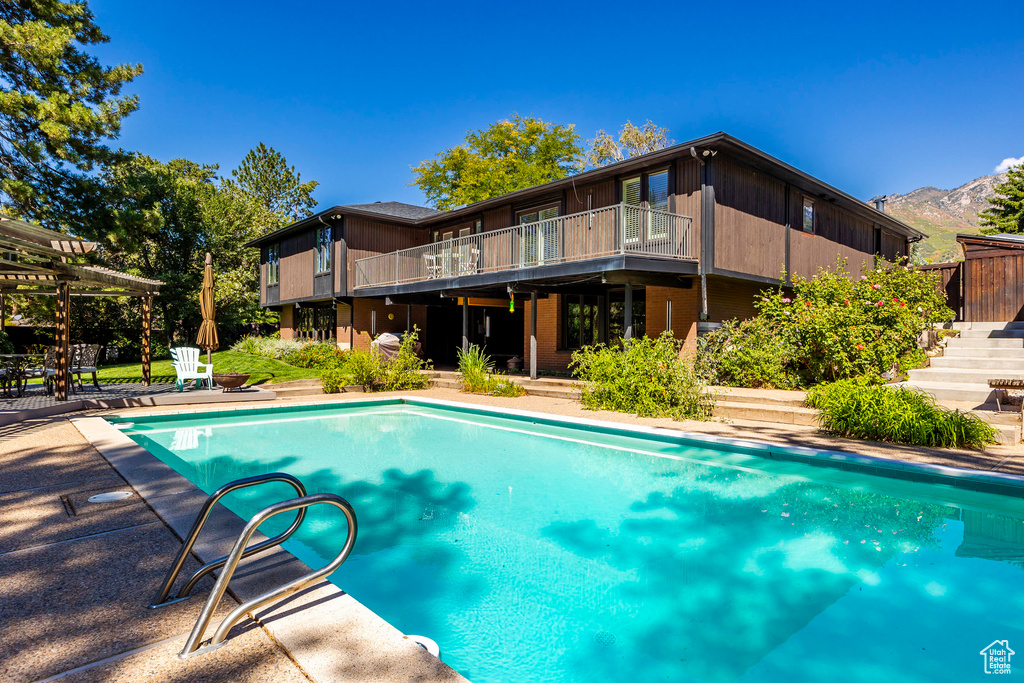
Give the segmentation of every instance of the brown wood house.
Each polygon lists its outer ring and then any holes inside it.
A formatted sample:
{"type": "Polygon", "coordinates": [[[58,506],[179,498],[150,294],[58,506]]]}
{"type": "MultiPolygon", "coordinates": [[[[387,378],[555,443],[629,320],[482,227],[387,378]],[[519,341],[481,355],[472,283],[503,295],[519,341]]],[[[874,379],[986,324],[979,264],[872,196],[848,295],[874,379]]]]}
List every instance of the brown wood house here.
{"type": "Polygon", "coordinates": [[[470,342],[482,345],[497,359],[519,355],[532,370],[565,371],[573,349],[587,344],[643,334],[656,336],[667,330],[692,344],[702,322],[713,323],[754,314],[753,300],[764,287],[779,284],[783,273],[808,276],[844,257],[854,272],[880,255],[888,260],[908,255],[909,245],[925,236],[891,216],[722,132],[672,147],[447,212],[393,202],[336,206],[250,242],[261,250],[261,305],[281,311],[281,337],[333,338],[344,347],[365,348],[375,335],[419,327],[427,356],[439,365],[454,364],[456,348],[470,342]]]}

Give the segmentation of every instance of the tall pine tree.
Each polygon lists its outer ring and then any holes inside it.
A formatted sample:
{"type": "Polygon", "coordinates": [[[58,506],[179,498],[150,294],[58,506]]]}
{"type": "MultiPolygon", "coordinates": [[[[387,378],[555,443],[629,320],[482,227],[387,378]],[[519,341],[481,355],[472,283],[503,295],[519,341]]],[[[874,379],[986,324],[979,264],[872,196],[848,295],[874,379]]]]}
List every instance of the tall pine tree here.
{"type": "Polygon", "coordinates": [[[982,219],[981,226],[989,226],[982,230],[983,234],[1016,233],[1024,233],[1024,165],[1014,167],[1009,170],[1006,182],[995,186],[996,196],[988,199],[992,205],[979,214],[982,219]]]}
{"type": "Polygon", "coordinates": [[[300,175],[293,166],[288,166],[286,159],[280,153],[261,142],[247,154],[238,168],[232,171],[234,181],[240,190],[257,201],[269,211],[280,216],[282,221],[291,222],[311,215],[317,202],[312,198],[312,193],[319,184],[317,181],[302,182],[300,175]]]}
{"type": "Polygon", "coordinates": [[[136,96],[120,96],[121,88],[142,72],[141,64],[106,67],[83,49],[109,40],[96,25],[87,1],[19,0],[0,2],[0,205],[7,211],[40,220],[73,212],[84,199],[93,194],[88,173],[108,163],[117,155],[105,145],[106,140],[118,136],[122,119],[138,107],[136,96]]]}

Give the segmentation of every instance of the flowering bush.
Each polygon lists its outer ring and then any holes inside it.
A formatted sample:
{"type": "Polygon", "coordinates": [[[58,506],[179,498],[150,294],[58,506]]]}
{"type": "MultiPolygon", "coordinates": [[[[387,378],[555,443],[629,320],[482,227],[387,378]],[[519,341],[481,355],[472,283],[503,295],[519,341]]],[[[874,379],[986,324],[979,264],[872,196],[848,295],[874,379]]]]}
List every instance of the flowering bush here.
{"type": "Polygon", "coordinates": [[[917,271],[901,265],[885,267],[878,265],[857,279],[847,274],[845,261],[839,260],[833,269],[821,269],[812,280],[794,276],[791,294],[782,289],[764,292],[757,303],[758,315],[751,321],[728,324],[701,340],[701,365],[713,380],[728,385],[789,388],[854,377],[865,377],[877,380],[891,377],[923,362],[924,356],[917,343],[918,335],[930,325],[949,321],[954,317],[937,285],[938,274],[933,271],[917,271]]]}

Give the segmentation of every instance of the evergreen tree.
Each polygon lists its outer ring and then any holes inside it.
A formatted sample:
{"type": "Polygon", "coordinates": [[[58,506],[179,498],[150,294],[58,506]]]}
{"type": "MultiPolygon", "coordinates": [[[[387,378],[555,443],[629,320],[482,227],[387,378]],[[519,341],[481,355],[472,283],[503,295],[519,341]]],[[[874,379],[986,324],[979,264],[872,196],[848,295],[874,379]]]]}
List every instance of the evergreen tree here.
{"type": "Polygon", "coordinates": [[[300,174],[296,171],[294,166],[289,167],[284,157],[274,149],[260,142],[256,148],[249,151],[238,168],[232,171],[234,181],[242,192],[253,198],[269,211],[280,216],[282,222],[292,222],[311,215],[317,202],[312,198],[312,193],[319,184],[317,181],[302,182],[300,174]]]}
{"type": "Polygon", "coordinates": [[[988,199],[992,205],[979,214],[982,226],[991,226],[982,230],[982,234],[1016,233],[1024,233],[1024,165],[1014,167],[1009,170],[1006,182],[995,186],[996,196],[988,199]]]}
{"type": "Polygon", "coordinates": [[[110,162],[116,155],[103,142],[118,135],[122,119],[138,107],[136,96],[120,96],[121,89],[143,71],[141,65],[103,66],[83,48],[109,41],[94,22],[94,16],[84,0],[65,2],[50,0],[20,0],[0,2],[0,203],[6,211],[41,220],[73,211],[93,190],[87,173],[110,162]]]}

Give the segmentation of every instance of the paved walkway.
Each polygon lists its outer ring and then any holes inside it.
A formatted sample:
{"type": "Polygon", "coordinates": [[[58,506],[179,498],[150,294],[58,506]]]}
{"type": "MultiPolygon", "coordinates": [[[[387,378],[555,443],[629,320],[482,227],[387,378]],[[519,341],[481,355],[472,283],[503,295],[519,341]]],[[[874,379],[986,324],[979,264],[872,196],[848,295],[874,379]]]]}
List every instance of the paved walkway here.
{"type": "MultiPolygon", "coordinates": [[[[231,633],[228,646],[194,659],[179,660],[176,655],[202,604],[195,599],[154,611],[145,607],[181,541],[136,494],[121,503],[87,503],[90,494],[130,488],[63,415],[0,427],[0,680],[26,682],[54,679],[69,682],[102,681],[313,681],[261,627],[246,620],[231,633]]],[[[584,410],[573,400],[529,396],[513,399],[465,394],[454,390],[432,389],[413,393],[427,397],[735,437],[854,452],[899,459],[1024,474],[1024,447],[994,447],[984,453],[888,446],[830,438],[809,427],[752,422],[679,422],[584,410]]],[[[376,681],[373,661],[335,679],[376,681]]],[[[317,401],[365,399],[362,393],[317,397],[317,401]]],[[[222,614],[237,604],[227,595],[219,608],[222,614]]],[[[150,408],[109,411],[124,414],[154,411],[150,408]]],[[[201,408],[216,410],[232,407],[220,405],[201,408]]],[[[195,592],[205,594],[210,583],[195,592]]]]}

